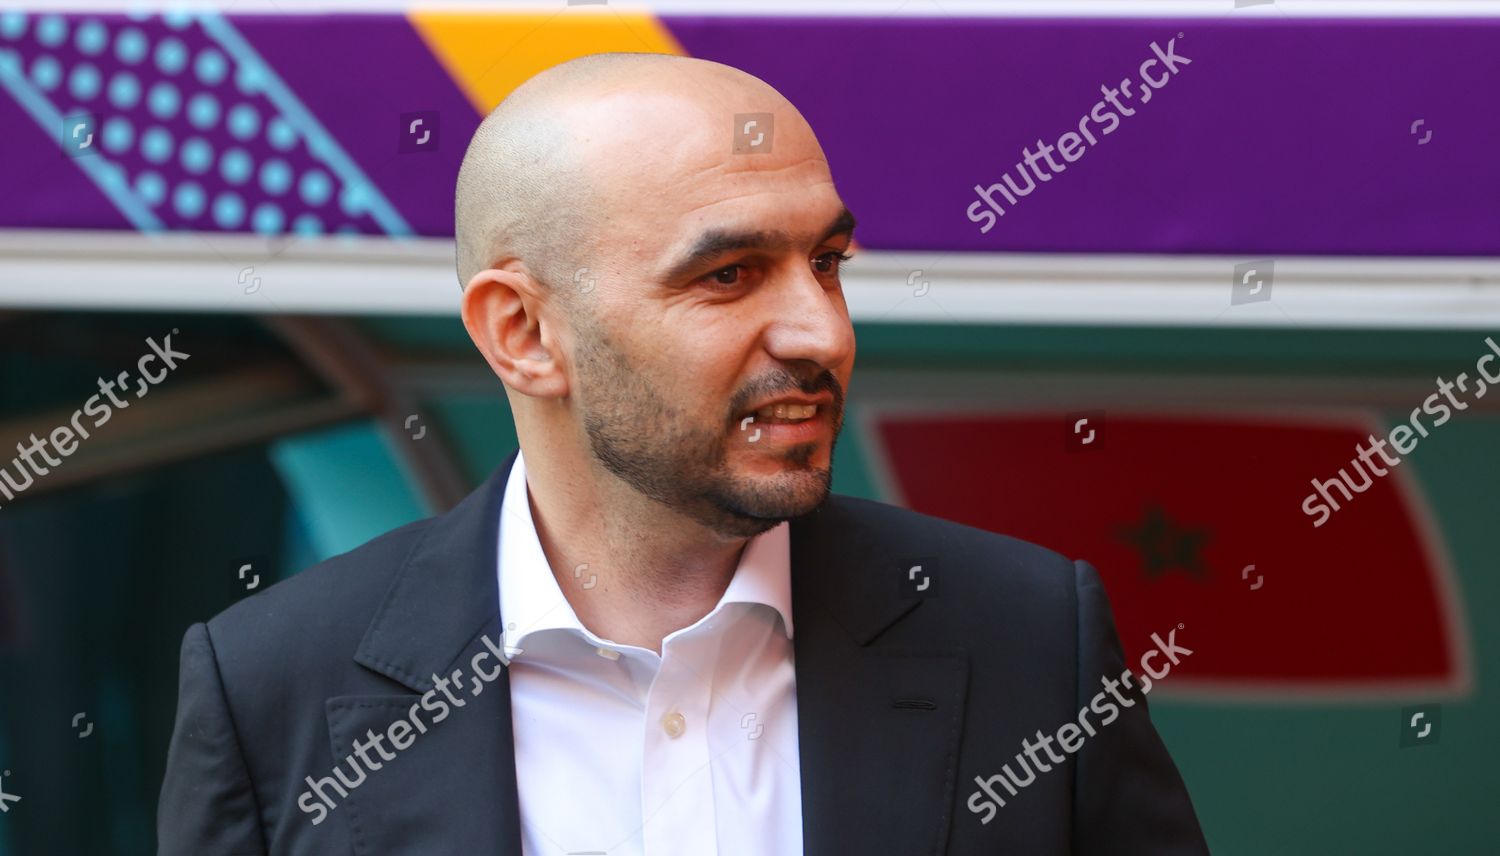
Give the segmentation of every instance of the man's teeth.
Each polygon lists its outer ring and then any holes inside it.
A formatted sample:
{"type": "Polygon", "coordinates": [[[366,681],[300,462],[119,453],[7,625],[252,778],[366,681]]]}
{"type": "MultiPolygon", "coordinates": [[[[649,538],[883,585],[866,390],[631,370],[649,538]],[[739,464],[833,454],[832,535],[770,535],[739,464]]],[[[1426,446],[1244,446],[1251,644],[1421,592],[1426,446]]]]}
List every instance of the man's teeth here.
{"type": "Polygon", "coordinates": [[[785,422],[800,421],[811,417],[817,412],[817,405],[787,404],[777,404],[762,408],[754,413],[755,420],[762,422],[785,422]]]}

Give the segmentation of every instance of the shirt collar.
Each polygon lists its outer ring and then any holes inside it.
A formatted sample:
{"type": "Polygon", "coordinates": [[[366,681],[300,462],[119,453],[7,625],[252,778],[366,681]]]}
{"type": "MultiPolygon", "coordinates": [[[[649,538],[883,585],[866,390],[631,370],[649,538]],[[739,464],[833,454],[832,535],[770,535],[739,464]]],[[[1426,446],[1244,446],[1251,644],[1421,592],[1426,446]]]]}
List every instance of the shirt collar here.
{"type": "MultiPolygon", "coordinates": [[[[523,455],[518,451],[506,484],[500,512],[497,559],[498,587],[507,646],[521,647],[521,640],[527,635],[545,630],[572,630],[597,643],[598,639],[583,626],[555,580],[539,540],[530,508],[523,455]]],[[[761,604],[772,607],[781,617],[786,638],[793,638],[790,572],[790,525],[785,521],[747,541],[734,575],[711,615],[719,613],[725,603],[761,604]]],[[[590,572],[585,564],[574,570],[575,575],[587,581],[590,572]]]]}

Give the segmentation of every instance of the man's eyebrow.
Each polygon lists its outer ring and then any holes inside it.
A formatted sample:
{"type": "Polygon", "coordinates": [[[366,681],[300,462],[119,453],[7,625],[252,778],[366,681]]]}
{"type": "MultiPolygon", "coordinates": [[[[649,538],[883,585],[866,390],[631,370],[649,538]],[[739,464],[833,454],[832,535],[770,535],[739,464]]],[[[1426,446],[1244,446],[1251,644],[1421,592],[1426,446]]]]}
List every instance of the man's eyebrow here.
{"type": "MultiPolygon", "coordinates": [[[[697,271],[702,265],[727,253],[739,250],[754,249],[769,251],[783,251],[795,247],[794,237],[783,230],[734,231],[716,228],[705,231],[685,254],[670,266],[661,276],[660,281],[668,283],[675,282],[697,271]]],[[[856,225],[855,217],[844,206],[816,241],[821,243],[841,234],[852,234],[856,225]]]]}

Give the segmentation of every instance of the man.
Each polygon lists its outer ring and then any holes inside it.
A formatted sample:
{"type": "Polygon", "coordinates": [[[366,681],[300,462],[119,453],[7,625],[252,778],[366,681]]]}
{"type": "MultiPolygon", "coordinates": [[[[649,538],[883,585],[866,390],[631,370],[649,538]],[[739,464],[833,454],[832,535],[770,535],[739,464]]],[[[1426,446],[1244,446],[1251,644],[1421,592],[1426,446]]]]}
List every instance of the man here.
{"type": "Polygon", "coordinates": [[[829,495],[832,462],[856,345],[838,274],[854,230],[811,129],[794,107],[761,80],[719,64],[686,58],[612,53],[575,60],[539,74],[509,96],[475,133],[458,178],[456,227],[464,325],[507,392],[522,448],[451,512],[395,530],[243,601],[185,636],[180,701],[159,814],[162,854],[779,854],[1206,853],[1187,793],[1137,694],[1064,756],[1030,743],[1085,715],[1102,682],[1123,672],[1121,650],[1096,572],[1039,547],[878,503],[829,495]]]}

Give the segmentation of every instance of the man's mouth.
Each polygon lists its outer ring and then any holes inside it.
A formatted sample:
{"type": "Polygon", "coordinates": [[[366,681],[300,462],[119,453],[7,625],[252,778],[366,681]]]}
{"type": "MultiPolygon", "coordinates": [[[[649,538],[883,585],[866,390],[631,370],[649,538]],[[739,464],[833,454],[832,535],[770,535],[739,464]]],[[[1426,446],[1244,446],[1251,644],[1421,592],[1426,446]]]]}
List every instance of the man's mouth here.
{"type": "Polygon", "coordinates": [[[774,404],[753,412],[754,422],[758,424],[791,424],[803,422],[813,418],[818,414],[819,405],[811,404],[774,404]]]}

